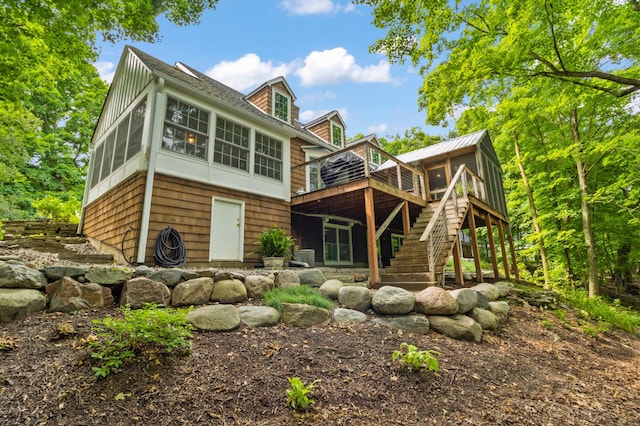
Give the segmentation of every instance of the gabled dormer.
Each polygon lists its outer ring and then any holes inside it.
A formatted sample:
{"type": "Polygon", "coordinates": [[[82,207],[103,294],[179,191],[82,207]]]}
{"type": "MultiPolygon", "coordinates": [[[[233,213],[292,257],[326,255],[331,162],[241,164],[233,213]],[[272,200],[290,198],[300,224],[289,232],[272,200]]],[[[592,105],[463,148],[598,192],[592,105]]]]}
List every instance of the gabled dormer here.
{"type": "Polygon", "coordinates": [[[364,144],[360,145],[354,149],[354,152],[363,157],[364,157],[365,153],[364,151],[368,146],[370,150],[369,154],[369,163],[375,166],[379,166],[381,163],[381,155],[380,151],[372,147],[376,147],[382,149],[382,147],[375,134],[370,134],[368,135],[350,142],[346,145],[355,145],[359,144],[363,142],[369,142],[365,146],[364,144]]]}
{"type": "Polygon", "coordinates": [[[270,80],[262,84],[246,96],[247,100],[266,113],[288,124],[293,125],[298,118],[299,113],[299,109],[295,104],[296,98],[291,88],[284,78],[281,76],[270,80]]]}
{"type": "Polygon", "coordinates": [[[306,128],[326,141],[340,149],[344,148],[346,139],[345,138],[345,131],[346,127],[344,121],[337,110],[334,110],[306,124],[305,127],[306,128]]]}

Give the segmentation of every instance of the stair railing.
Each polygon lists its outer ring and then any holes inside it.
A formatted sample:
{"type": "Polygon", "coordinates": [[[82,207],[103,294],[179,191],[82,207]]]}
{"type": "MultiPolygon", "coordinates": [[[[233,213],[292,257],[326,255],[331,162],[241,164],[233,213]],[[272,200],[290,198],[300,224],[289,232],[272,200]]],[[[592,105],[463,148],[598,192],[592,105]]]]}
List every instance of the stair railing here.
{"type": "Polygon", "coordinates": [[[421,236],[419,240],[428,244],[428,252],[429,272],[431,281],[436,281],[436,277],[435,268],[437,260],[441,257],[443,251],[448,240],[448,227],[446,209],[447,202],[451,201],[455,209],[457,215],[459,214],[458,197],[467,197],[468,193],[466,166],[462,164],[458,169],[451,182],[439,203],[434,213],[421,236]]]}

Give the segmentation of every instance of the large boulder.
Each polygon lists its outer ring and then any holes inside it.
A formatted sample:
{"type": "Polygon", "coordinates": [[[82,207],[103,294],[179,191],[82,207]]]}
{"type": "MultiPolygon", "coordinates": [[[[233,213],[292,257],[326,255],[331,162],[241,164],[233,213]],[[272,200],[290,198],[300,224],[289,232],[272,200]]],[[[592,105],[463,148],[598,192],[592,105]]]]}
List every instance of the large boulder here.
{"type": "Polygon", "coordinates": [[[500,323],[506,322],[508,318],[508,314],[510,310],[510,307],[508,303],[504,301],[494,301],[489,303],[489,309],[497,318],[500,323]]]}
{"type": "Polygon", "coordinates": [[[374,322],[389,327],[389,328],[402,330],[409,333],[420,334],[428,334],[430,327],[429,320],[423,316],[417,315],[408,315],[410,316],[392,317],[382,317],[373,319],[374,322]]]}
{"type": "Polygon", "coordinates": [[[170,269],[161,269],[156,271],[152,273],[148,276],[151,280],[162,283],[170,287],[173,287],[179,283],[182,279],[183,270],[177,269],[172,268],[170,269]]]}
{"type": "Polygon", "coordinates": [[[50,281],[56,281],[64,277],[69,277],[75,279],[82,276],[88,272],[89,268],[88,266],[51,266],[44,269],[44,273],[50,281]]]}
{"type": "Polygon", "coordinates": [[[4,289],[0,288],[0,323],[20,320],[35,312],[41,311],[46,308],[46,296],[40,291],[32,289],[4,289]]]}
{"type": "Polygon", "coordinates": [[[11,262],[0,261],[0,288],[29,289],[40,289],[46,287],[47,281],[43,273],[38,270],[16,262],[10,261],[11,262]]]}
{"type": "Polygon", "coordinates": [[[450,290],[450,295],[454,297],[458,303],[459,307],[458,309],[458,313],[463,314],[467,312],[476,307],[478,303],[478,299],[477,292],[469,288],[461,288],[463,289],[450,290]]]}
{"type": "Polygon", "coordinates": [[[178,306],[201,305],[209,302],[213,288],[213,279],[203,277],[201,278],[196,278],[177,284],[172,293],[171,304],[174,306],[178,306]]]}
{"type": "Polygon", "coordinates": [[[295,287],[300,286],[300,278],[296,272],[289,270],[284,270],[279,272],[278,272],[275,278],[275,286],[278,288],[284,288],[295,287]]]}
{"type": "Polygon", "coordinates": [[[344,287],[344,283],[337,279],[329,279],[322,284],[319,289],[320,294],[326,297],[334,300],[338,300],[338,293],[341,288],[344,287]]]}
{"type": "Polygon", "coordinates": [[[372,298],[371,293],[368,288],[359,286],[345,286],[340,288],[338,294],[338,302],[346,308],[363,312],[364,312],[371,308],[371,300],[372,298]]]}
{"type": "Polygon", "coordinates": [[[439,287],[429,287],[415,294],[415,311],[429,315],[452,315],[457,313],[459,306],[457,300],[447,291],[439,287]]]}
{"type": "Polygon", "coordinates": [[[164,283],[157,282],[145,277],[138,277],[125,281],[120,298],[120,305],[129,305],[134,309],[143,307],[144,303],[151,303],[166,306],[170,305],[171,295],[171,291],[164,283]]]}
{"type": "Polygon", "coordinates": [[[467,313],[467,315],[480,325],[484,330],[496,330],[498,326],[498,320],[497,316],[490,311],[476,307],[467,313]]]}
{"type": "Polygon", "coordinates": [[[465,315],[458,314],[451,316],[429,316],[428,318],[430,323],[431,329],[439,333],[458,340],[468,340],[480,343],[482,339],[482,327],[471,318],[465,315]]]}
{"type": "Polygon", "coordinates": [[[69,277],[66,276],[51,284],[46,287],[46,292],[49,296],[50,301],[49,306],[49,312],[65,312],[65,313],[87,309],[97,308],[112,305],[114,301],[110,288],[93,283],[82,284],[69,277]]]}
{"type": "Polygon", "coordinates": [[[236,329],[240,324],[240,313],[237,308],[231,305],[211,305],[195,309],[188,313],[188,319],[193,326],[200,330],[207,331],[226,331],[236,329]]]}
{"type": "Polygon", "coordinates": [[[375,292],[372,298],[372,309],[377,313],[385,315],[402,315],[407,314],[413,310],[415,303],[415,298],[412,293],[402,288],[391,286],[383,286],[375,292]]]}
{"type": "Polygon", "coordinates": [[[500,296],[500,297],[504,297],[508,295],[513,287],[514,287],[512,283],[507,281],[499,281],[493,284],[498,289],[500,296]]]}
{"type": "Polygon", "coordinates": [[[102,285],[115,285],[122,284],[131,279],[133,275],[133,271],[126,269],[114,267],[110,268],[91,268],[85,275],[86,279],[91,282],[102,285]]]}
{"type": "Polygon", "coordinates": [[[218,302],[226,304],[230,304],[242,302],[247,299],[247,290],[243,282],[237,279],[227,279],[225,280],[214,282],[210,300],[214,302],[218,302]]]}
{"type": "Polygon", "coordinates": [[[282,303],[282,314],[281,319],[284,324],[299,327],[308,327],[316,325],[325,325],[331,322],[331,313],[326,309],[311,305],[294,303],[282,303]]]}
{"type": "Polygon", "coordinates": [[[340,308],[336,308],[333,313],[333,317],[335,322],[340,323],[360,323],[366,321],[367,317],[364,313],[357,310],[348,309],[340,308]]]}
{"type": "Polygon", "coordinates": [[[260,327],[276,325],[280,319],[280,313],[274,308],[267,306],[241,306],[239,309],[241,322],[252,327],[260,327]]]}
{"type": "Polygon", "coordinates": [[[297,272],[298,276],[301,284],[308,285],[314,287],[320,287],[326,280],[326,279],[322,271],[318,269],[303,269],[298,271],[297,272]]]}
{"type": "Polygon", "coordinates": [[[245,278],[244,284],[246,288],[248,298],[258,299],[263,297],[265,293],[270,290],[274,289],[275,285],[274,280],[268,276],[258,275],[250,275],[245,278]]]}
{"type": "Polygon", "coordinates": [[[500,292],[498,288],[494,285],[489,283],[480,283],[470,288],[486,296],[489,301],[493,301],[497,300],[500,296],[500,292]]]}

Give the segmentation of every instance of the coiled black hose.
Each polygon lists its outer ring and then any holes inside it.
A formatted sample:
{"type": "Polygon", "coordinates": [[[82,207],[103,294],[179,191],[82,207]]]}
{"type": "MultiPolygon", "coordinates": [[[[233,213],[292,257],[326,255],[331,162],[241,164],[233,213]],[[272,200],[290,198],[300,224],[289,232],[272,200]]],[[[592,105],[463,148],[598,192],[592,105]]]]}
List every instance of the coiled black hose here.
{"type": "Polygon", "coordinates": [[[162,267],[176,267],[184,265],[186,260],[186,249],[179,232],[175,229],[169,226],[168,226],[159,233],[154,250],[154,258],[157,264],[162,267]]]}

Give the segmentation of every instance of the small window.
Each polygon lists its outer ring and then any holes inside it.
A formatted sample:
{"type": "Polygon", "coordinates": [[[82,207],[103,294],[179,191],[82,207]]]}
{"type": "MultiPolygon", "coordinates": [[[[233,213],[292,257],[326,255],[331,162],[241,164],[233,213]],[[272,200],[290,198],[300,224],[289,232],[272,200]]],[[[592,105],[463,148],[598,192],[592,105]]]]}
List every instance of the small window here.
{"type": "Polygon", "coordinates": [[[351,227],[338,225],[329,223],[324,223],[324,258],[325,264],[353,264],[352,257],[351,227]]]}
{"type": "Polygon", "coordinates": [[[168,98],[162,141],[162,147],[163,149],[187,155],[206,160],[207,156],[209,113],[189,104],[172,98],[168,98]]]}
{"type": "Polygon", "coordinates": [[[110,174],[114,148],[116,135],[116,131],[115,129],[108,135],[104,145],[104,156],[101,169],[100,180],[104,179],[110,174]]]}
{"type": "Polygon", "coordinates": [[[289,104],[289,97],[279,92],[275,91],[274,94],[274,115],[275,117],[289,123],[289,113],[290,109],[289,104]]]}
{"type": "Polygon", "coordinates": [[[381,164],[380,159],[380,152],[372,148],[371,147],[371,152],[370,161],[371,163],[377,166],[381,164]]]}
{"type": "Polygon", "coordinates": [[[232,121],[217,116],[216,125],[216,131],[214,149],[214,163],[226,165],[238,169],[249,172],[249,160],[250,156],[249,137],[250,129],[232,121]]]}
{"type": "Polygon", "coordinates": [[[343,128],[338,125],[332,123],[332,144],[341,148],[343,147],[343,134],[342,129],[343,128]]]}
{"type": "Polygon", "coordinates": [[[142,138],[146,109],[146,98],[131,112],[131,121],[129,133],[129,139],[127,147],[126,160],[130,159],[141,150],[142,138]]]}
{"type": "Polygon", "coordinates": [[[91,171],[91,178],[90,187],[93,188],[100,180],[100,174],[102,158],[103,158],[104,144],[100,144],[96,149],[94,155],[91,171]]]}
{"type": "Polygon", "coordinates": [[[282,182],[282,149],[283,145],[282,141],[269,137],[260,133],[256,132],[255,151],[255,161],[254,172],[259,175],[265,176],[282,182]]]}
{"type": "Polygon", "coordinates": [[[130,116],[128,115],[124,118],[118,126],[118,128],[113,159],[112,172],[122,166],[124,162],[126,150],[127,140],[129,130],[129,126],[130,116]]]}

